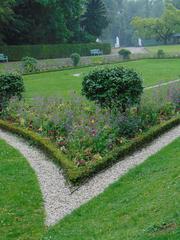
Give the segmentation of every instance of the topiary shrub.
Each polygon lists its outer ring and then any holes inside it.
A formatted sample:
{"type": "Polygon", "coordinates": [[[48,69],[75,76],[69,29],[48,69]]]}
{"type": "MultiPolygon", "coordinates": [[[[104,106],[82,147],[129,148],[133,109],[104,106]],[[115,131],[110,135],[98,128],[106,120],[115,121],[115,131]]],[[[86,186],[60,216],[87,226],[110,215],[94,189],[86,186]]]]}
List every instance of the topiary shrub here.
{"type": "Polygon", "coordinates": [[[122,49],[118,52],[120,54],[118,55],[124,58],[122,59],[130,59],[131,51],[130,51],[127,49],[122,49]]]}
{"type": "Polygon", "coordinates": [[[22,98],[22,94],[24,91],[24,85],[22,77],[20,75],[9,73],[11,74],[4,74],[0,75],[0,112],[1,112],[7,107],[9,102],[12,97],[16,97],[20,99],[22,98]]]}
{"type": "Polygon", "coordinates": [[[102,107],[109,108],[118,108],[120,111],[125,112],[127,108],[140,103],[141,96],[143,91],[143,85],[142,87],[143,82],[141,76],[133,70],[122,67],[114,67],[112,68],[98,69],[94,70],[84,77],[82,84],[82,94],[86,96],[89,100],[94,101],[101,105],[102,107]]]}
{"type": "Polygon", "coordinates": [[[38,62],[35,58],[29,57],[28,56],[23,58],[22,59],[22,65],[23,73],[33,73],[39,71],[38,66],[38,62]]]}
{"type": "Polygon", "coordinates": [[[79,64],[80,60],[80,55],[78,53],[74,53],[71,55],[71,59],[73,63],[73,66],[77,66],[79,64]]]}
{"type": "Polygon", "coordinates": [[[165,56],[165,52],[161,49],[160,48],[157,52],[157,57],[160,58],[164,58],[165,56]]]}

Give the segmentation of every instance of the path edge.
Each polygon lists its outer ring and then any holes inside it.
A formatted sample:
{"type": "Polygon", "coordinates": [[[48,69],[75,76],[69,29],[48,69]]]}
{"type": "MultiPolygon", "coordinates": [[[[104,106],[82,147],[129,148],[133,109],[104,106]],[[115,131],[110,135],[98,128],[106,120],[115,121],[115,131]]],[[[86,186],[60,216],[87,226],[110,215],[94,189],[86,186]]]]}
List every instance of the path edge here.
{"type": "Polygon", "coordinates": [[[180,124],[180,116],[176,116],[170,120],[164,122],[151,128],[146,132],[133,139],[131,142],[121,146],[116,147],[112,152],[105,157],[89,166],[82,168],[78,168],[74,163],[69,161],[65,155],[52,143],[48,140],[29,130],[25,129],[15,126],[11,123],[9,123],[3,120],[0,120],[0,128],[9,132],[15,134],[31,143],[40,149],[62,168],[65,175],[65,178],[68,184],[74,186],[81,185],[85,182],[90,178],[94,176],[95,174],[105,170],[110,167],[114,164],[122,160],[123,158],[144,147],[160,136],[164,133],[180,124]]]}

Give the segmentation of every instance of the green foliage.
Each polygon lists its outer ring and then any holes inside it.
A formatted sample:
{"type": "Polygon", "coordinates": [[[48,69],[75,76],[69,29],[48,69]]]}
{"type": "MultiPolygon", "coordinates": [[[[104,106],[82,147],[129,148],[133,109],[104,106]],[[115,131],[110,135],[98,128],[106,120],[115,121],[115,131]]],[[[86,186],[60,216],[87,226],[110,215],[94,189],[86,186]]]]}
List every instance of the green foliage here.
{"type": "Polygon", "coordinates": [[[23,98],[22,97],[22,93],[24,92],[24,85],[23,80],[21,76],[16,74],[13,74],[9,73],[11,74],[6,74],[0,75],[0,112],[5,108],[6,108],[9,103],[9,102],[12,97],[16,97],[19,99],[23,98]]]}
{"type": "Polygon", "coordinates": [[[164,58],[165,56],[165,52],[161,49],[160,48],[157,52],[157,57],[160,58],[164,58]]]}
{"type": "Polygon", "coordinates": [[[76,52],[77,53],[81,56],[86,56],[90,55],[90,50],[93,49],[97,49],[95,48],[102,50],[104,54],[110,54],[111,50],[111,48],[110,44],[92,43],[86,43],[82,44],[55,44],[49,45],[51,44],[43,45],[36,45],[6,46],[0,46],[0,52],[2,52],[6,55],[7,55],[10,61],[18,61],[22,59],[22,58],[26,56],[33,57],[37,59],[45,59],[60,58],[64,58],[69,57],[72,53],[76,52]]]}
{"type": "Polygon", "coordinates": [[[84,26],[85,31],[94,36],[99,37],[101,36],[103,29],[105,29],[107,26],[108,25],[107,12],[104,2],[101,0],[88,0],[87,3],[86,11],[82,18],[83,19],[82,24],[83,28],[84,26]]]}
{"type": "Polygon", "coordinates": [[[120,53],[118,54],[124,58],[122,59],[130,59],[131,51],[130,51],[127,49],[122,49],[117,53],[120,53]]]}
{"type": "Polygon", "coordinates": [[[73,63],[73,66],[77,66],[79,64],[80,60],[80,55],[78,53],[74,53],[71,55],[71,59],[73,63]]]}
{"type": "Polygon", "coordinates": [[[101,105],[102,107],[109,108],[117,108],[122,111],[125,111],[129,107],[134,105],[138,105],[140,103],[141,95],[143,91],[142,82],[142,78],[133,70],[122,67],[116,67],[112,68],[99,69],[95,70],[86,75],[82,83],[82,92],[89,100],[94,101],[101,105]]]}
{"type": "Polygon", "coordinates": [[[179,32],[180,20],[180,10],[176,9],[172,4],[167,4],[165,10],[163,14],[160,18],[146,18],[136,17],[132,20],[132,24],[134,28],[137,32],[138,36],[148,39],[150,38],[153,39],[153,38],[159,41],[163,41],[166,45],[169,41],[173,34],[179,32]]]}
{"type": "Polygon", "coordinates": [[[4,26],[6,26],[11,20],[12,22],[13,16],[13,12],[12,7],[15,2],[15,0],[1,0],[0,5],[0,44],[3,43],[4,33],[3,35],[3,30],[4,26]]]}
{"type": "Polygon", "coordinates": [[[49,229],[42,240],[55,240],[59,239],[68,240],[118,240],[179,240],[179,225],[180,221],[179,216],[180,207],[179,203],[180,199],[179,192],[179,165],[180,153],[179,149],[180,143],[180,138],[167,146],[157,153],[146,160],[143,164],[135,167],[109,187],[101,194],[82,206],[57,224],[49,229]]]}
{"type": "Polygon", "coordinates": [[[80,18],[82,11],[83,4],[82,0],[70,0],[66,1],[52,0],[25,0],[23,1],[19,0],[15,0],[15,4],[11,8],[13,12],[13,21],[11,21],[7,24],[2,26],[2,33],[4,36],[4,42],[11,45],[18,44],[30,44],[51,43],[55,43],[78,42],[78,35],[80,31],[80,18]]]}
{"type": "Polygon", "coordinates": [[[38,62],[35,58],[29,57],[25,57],[20,61],[22,61],[22,65],[23,73],[33,73],[38,71],[38,62]]]}
{"type": "Polygon", "coordinates": [[[114,45],[115,36],[119,35],[121,45],[126,46],[130,46],[137,45],[139,36],[134,36],[133,28],[132,27],[130,23],[130,19],[132,19],[136,16],[145,17],[145,18],[150,17],[159,17],[162,15],[164,8],[164,0],[138,0],[134,1],[134,0],[129,1],[123,0],[104,0],[107,9],[108,15],[109,20],[110,18],[110,23],[108,27],[104,30],[103,34],[103,38],[104,40],[109,42],[110,40],[113,45],[114,45]]]}

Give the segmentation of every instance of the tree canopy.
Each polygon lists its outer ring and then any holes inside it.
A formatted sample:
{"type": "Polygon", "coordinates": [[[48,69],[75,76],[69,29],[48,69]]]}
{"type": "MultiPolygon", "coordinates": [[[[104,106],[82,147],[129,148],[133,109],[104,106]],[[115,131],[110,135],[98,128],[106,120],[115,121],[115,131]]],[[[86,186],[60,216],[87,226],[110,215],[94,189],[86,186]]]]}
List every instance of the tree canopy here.
{"type": "Polygon", "coordinates": [[[1,42],[9,44],[27,44],[50,43],[80,42],[94,40],[95,37],[101,34],[102,30],[108,25],[106,21],[106,10],[103,4],[102,0],[75,0],[34,0],[1,0],[0,5],[0,18],[1,42]],[[89,16],[93,16],[93,25],[90,25],[89,16]],[[81,19],[84,14],[84,21],[81,19]]]}
{"type": "Polygon", "coordinates": [[[135,17],[132,22],[133,27],[134,27],[137,32],[138,36],[140,36],[147,39],[154,38],[159,41],[163,41],[166,44],[173,34],[179,31],[180,29],[180,10],[176,9],[171,3],[168,3],[163,14],[160,18],[147,18],[135,17]]]}

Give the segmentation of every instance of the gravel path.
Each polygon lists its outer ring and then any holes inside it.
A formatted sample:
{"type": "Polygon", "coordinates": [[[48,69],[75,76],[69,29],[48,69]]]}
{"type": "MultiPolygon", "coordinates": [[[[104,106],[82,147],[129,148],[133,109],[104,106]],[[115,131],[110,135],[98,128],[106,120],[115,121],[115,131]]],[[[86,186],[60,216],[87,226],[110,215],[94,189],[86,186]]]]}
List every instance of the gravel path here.
{"type": "Polygon", "coordinates": [[[20,138],[10,133],[0,130],[0,138],[4,139],[9,144],[20,151],[25,157],[29,162],[32,167],[36,172],[44,199],[44,203],[46,212],[46,223],[48,226],[54,224],[61,219],[66,215],[70,213],[77,208],[99,194],[112,183],[116,181],[130,169],[146,160],[148,157],[157,152],[162,148],[170,143],[180,135],[180,125],[155,140],[148,146],[136,152],[132,155],[127,157],[123,160],[114,165],[110,168],[98,174],[74,192],[72,194],[68,186],[66,183],[61,170],[46,156],[41,151],[34,147],[30,146],[27,142],[20,138]]]}
{"type": "Polygon", "coordinates": [[[180,79],[176,79],[178,80],[174,80],[164,83],[159,83],[159,84],[147,87],[145,87],[145,91],[146,90],[162,87],[160,86],[165,86],[179,82],[180,82],[180,79]]]}

